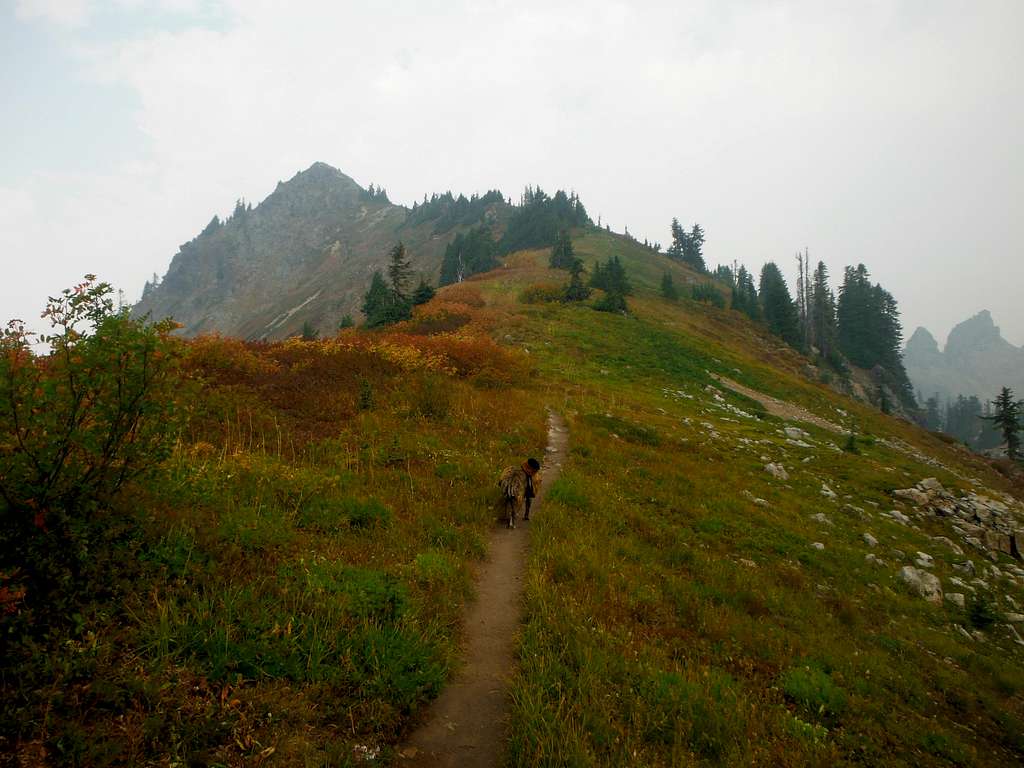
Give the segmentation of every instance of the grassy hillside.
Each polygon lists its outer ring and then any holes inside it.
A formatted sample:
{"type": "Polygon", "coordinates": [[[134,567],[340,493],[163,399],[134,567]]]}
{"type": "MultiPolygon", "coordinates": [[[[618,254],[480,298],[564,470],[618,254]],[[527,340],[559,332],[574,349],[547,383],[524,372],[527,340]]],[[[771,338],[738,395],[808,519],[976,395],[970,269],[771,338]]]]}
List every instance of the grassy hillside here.
{"type": "Polygon", "coordinates": [[[52,636],[6,664],[4,737],[33,763],[110,764],[344,765],[378,752],[377,763],[402,763],[391,751],[458,662],[459,617],[494,517],[494,478],[502,466],[543,448],[545,407],[562,412],[570,428],[571,455],[534,521],[509,749],[511,765],[1010,765],[1024,758],[1024,652],[1003,617],[1024,603],[1016,561],[967,549],[945,519],[925,514],[892,492],[933,476],[950,489],[996,494],[1012,490],[988,466],[923,432],[801,378],[804,360],[737,314],[686,301],[666,302],[655,291],[665,269],[682,285],[693,273],[621,237],[591,231],[573,243],[586,263],[619,254],[637,288],[628,317],[557,303],[526,303],[533,287],[564,283],[543,252],[516,253],[498,270],[444,290],[409,324],[384,335],[347,332],[336,339],[260,346],[209,338],[188,343],[188,371],[203,382],[187,430],[159,479],[134,488],[108,514],[137,524],[140,533],[115,544],[133,563],[106,594],[88,602],[52,636]],[[857,432],[856,452],[843,451],[846,437],[810,423],[782,420],[755,398],[732,391],[722,377],[857,432]],[[964,606],[918,598],[896,575],[926,552],[946,591],[965,595],[964,606]],[[976,570],[969,578],[953,566],[970,559],[976,570]]]}

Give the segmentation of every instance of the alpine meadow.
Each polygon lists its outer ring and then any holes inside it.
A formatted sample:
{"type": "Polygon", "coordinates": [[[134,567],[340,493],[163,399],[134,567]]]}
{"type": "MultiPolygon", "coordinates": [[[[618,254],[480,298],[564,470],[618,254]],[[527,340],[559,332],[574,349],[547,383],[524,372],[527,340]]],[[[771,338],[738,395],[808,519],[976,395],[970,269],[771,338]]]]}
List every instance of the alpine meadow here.
{"type": "Polygon", "coordinates": [[[0,132],[0,538],[0,768],[637,768],[878,766],[884,768],[1024,766],[1024,356],[1017,229],[1024,218],[1022,6],[1009,0],[831,5],[791,0],[414,4],[18,0],[0,11],[3,120],[0,132]]]}

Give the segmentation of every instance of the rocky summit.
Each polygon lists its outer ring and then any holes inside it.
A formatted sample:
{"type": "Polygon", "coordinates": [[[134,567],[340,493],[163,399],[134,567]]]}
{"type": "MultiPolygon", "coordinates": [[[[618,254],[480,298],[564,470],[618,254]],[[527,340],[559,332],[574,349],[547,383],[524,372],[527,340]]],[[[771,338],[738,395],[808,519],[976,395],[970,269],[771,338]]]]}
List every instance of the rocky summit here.
{"type": "Polygon", "coordinates": [[[904,348],[904,364],[915,389],[927,397],[937,393],[944,401],[960,395],[974,395],[985,401],[993,398],[1002,386],[1008,386],[1017,391],[1024,391],[1024,350],[1011,344],[1003,338],[989,311],[985,310],[955,326],[950,333],[944,350],[940,350],[938,342],[928,330],[922,327],[915,330],[904,348]]]}
{"type": "Polygon", "coordinates": [[[239,202],[227,220],[215,216],[201,233],[180,247],[162,280],[148,284],[134,312],[159,318],[170,317],[181,324],[184,336],[214,332],[251,339],[279,339],[298,334],[305,324],[324,333],[335,331],[344,315],[357,314],[374,271],[385,268],[390,249],[401,240],[405,245],[415,272],[436,284],[446,246],[458,233],[485,219],[494,222],[501,220],[508,206],[496,201],[479,209],[477,219],[456,221],[412,215],[413,210],[390,202],[383,190],[365,189],[338,169],[319,161],[286,182],[278,182],[275,191],[255,207],[239,202]]]}

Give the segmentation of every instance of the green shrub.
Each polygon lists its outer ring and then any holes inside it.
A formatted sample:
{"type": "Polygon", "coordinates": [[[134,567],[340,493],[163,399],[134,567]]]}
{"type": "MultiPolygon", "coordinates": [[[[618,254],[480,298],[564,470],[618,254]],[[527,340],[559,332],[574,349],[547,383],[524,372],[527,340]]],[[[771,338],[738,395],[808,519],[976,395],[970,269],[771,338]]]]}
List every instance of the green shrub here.
{"type": "Polygon", "coordinates": [[[980,630],[985,630],[995,623],[998,617],[995,608],[990,600],[983,595],[977,594],[971,598],[968,607],[968,618],[972,626],[980,630]]]}
{"type": "Polygon", "coordinates": [[[594,309],[604,312],[617,313],[624,313],[628,312],[628,307],[624,295],[616,291],[611,291],[605,293],[594,305],[594,309]]]}
{"type": "Polygon", "coordinates": [[[533,284],[524,289],[518,299],[523,303],[530,304],[562,302],[564,292],[562,287],[554,284],[533,284]]]}
{"type": "Polygon", "coordinates": [[[789,669],[783,674],[781,680],[782,689],[786,696],[801,707],[808,713],[820,717],[841,715],[846,707],[846,696],[842,688],[835,684],[829,674],[814,665],[789,669]]]}
{"type": "Polygon", "coordinates": [[[725,299],[721,292],[716,289],[712,284],[708,283],[702,284],[694,284],[691,289],[691,297],[696,301],[710,304],[720,309],[724,309],[725,305],[725,299]]]}
{"type": "Polygon", "coordinates": [[[5,470],[0,476],[4,524],[20,527],[52,527],[60,515],[78,516],[90,502],[115,494],[127,480],[149,471],[169,454],[181,416],[175,395],[178,348],[170,338],[171,322],[153,323],[130,318],[128,310],[114,310],[109,283],[97,283],[91,274],[83,283],[51,299],[44,314],[57,332],[36,338],[51,347],[50,355],[32,353],[33,336],[19,321],[12,321],[0,334],[0,430],[5,470]]]}
{"type": "Polygon", "coordinates": [[[389,526],[393,514],[386,506],[377,500],[372,498],[367,500],[347,499],[341,505],[343,513],[348,520],[350,527],[364,529],[389,526]]]}
{"type": "Polygon", "coordinates": [[[314,497],[303,501],[298,510],[296,518],[296,524],[299,528],[314,530],[326,533],[333,533],[348,527],[348,520],[343,505],[339,502],[321,497],[314,497]]]}
{"type": "Polygon", "coordinates": [[[20,321],[11,321],[0,336],[0,572],[20,569],[26,577],[27,599],[89,588],[82,576],[107,533],[97,520],[98,512],[127,482],[153,471],[170,453],[184,415],[180,406],[179,345],[170,338],[174,323],[132,318],[129,309],[115,310],[111,296],[113,289],[88,274],[84,282],[50,299],[43,316],[51,323],[53,334],[31,334],[20,321]],[[49,354],[33,353],[36,342],[49,346],[49,354]]]}
{"type": "Polygon", "coordinates": [[[449,416],[452,406],[452,398],[451,385],[442,376],[428,375],[421,380],[414,391],[413,405],[412,409],[413,415],[434,420],[444,420],[449,416]]]}

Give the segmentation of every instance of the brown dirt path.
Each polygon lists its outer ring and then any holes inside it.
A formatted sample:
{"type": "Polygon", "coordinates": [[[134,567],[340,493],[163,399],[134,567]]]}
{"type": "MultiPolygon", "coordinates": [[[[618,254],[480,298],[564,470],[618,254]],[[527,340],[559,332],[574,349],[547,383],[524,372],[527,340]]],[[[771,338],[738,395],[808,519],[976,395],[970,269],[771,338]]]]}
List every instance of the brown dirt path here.
{"type": "Polygon", "coordinates": [[[837,434],[842,434],[847,431],[841,426],[822,418],[799,406],[770,396],[756,390],[744,386],[723,376],[711,374],[719,382],[733,391],[750,398],[760,403],[768,413],[787,420],[793,420],[806,422],[837,434]]]}
{"type": "MultiPolygon", "coordinates": [[[[523,583],[529,541],[528,524],[520,520],[514,530],[498,526],[490,539],[489,557],[478,574],[475,602],[470,605],[465,624],[464,651],[465,665],[428,710],[423,723],[399,750],[397,765],[421,768],[491,768],[500,765],[508,735],[507,718],[509,709],[508,680],[514,665],[514,646],[521,619],[523,583]]],[[[542,482],[531,512],[543,514],[540,507],[545,491],[557,477],[567,452],[568,432],[562,417],[552,411],[549,415],[548,445],[543,463],[542,482]]]]}

